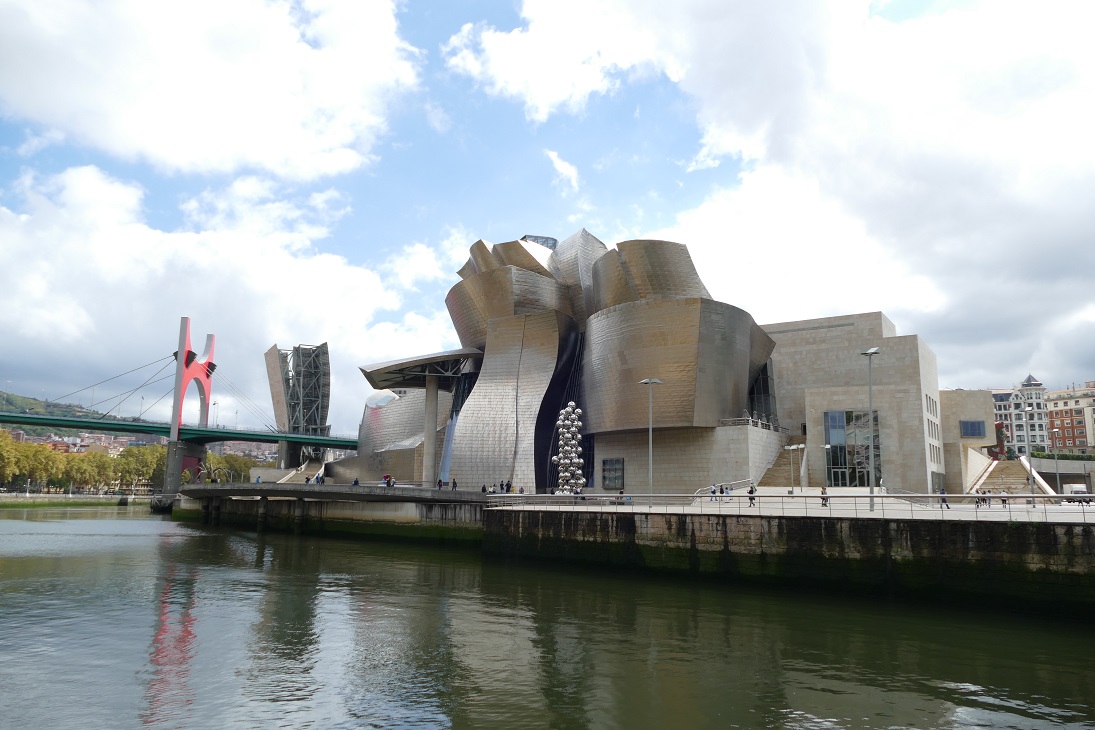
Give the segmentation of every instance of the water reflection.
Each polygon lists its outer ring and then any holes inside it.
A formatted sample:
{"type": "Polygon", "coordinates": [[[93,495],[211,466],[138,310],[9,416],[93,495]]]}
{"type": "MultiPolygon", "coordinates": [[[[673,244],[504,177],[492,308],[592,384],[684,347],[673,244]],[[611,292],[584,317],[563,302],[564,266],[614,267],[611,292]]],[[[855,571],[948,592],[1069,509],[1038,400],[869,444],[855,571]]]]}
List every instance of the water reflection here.
{"type": "Polygon", "coordinates": [[[146,686],[145,699],[147,707],[140,716],[146,726],[157,726],[187,718],[194,699],[189,682],[191,663],[195,649],[194,576],[186,569],[170,564],[159,597],[159,612],[150,654],[151,674],[146,686]]]}
{"type": "Polygon", "coordinates": [[[64,513],[30,521],[0,517],[0,682],[27,700],[4,714],[13,726],[206,727],[714,727],[864,728],[885,727],[1095,727],[1095,672],[1085,652],[1091,631],[1009,616],[988,617],[941,608],[923,608],[551,567],[483,562],[478,554],[409,546],[257,535],[134,519],[88,520],[64,513]],[[74,669],[85,681],[66,683],[64,706],[50,700],[57,677],[73,677],[74,669]],[[97,619],[91,632],[85,616],[90,610],[97,619]]]}

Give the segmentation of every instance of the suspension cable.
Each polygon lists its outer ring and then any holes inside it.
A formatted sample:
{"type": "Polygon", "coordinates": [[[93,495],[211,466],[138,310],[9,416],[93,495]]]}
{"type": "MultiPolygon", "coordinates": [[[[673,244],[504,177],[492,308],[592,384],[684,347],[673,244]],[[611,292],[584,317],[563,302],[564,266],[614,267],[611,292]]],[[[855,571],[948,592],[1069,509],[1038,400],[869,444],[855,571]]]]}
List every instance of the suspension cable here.
{"type": "Polygon", "coordinates": [[[64,399],[77,394],[124,376],[158,363],[164,360],[174,358],[174,353],[141,366],[91,385],[53,399],[55,401],[61,401],[64,399]]]}

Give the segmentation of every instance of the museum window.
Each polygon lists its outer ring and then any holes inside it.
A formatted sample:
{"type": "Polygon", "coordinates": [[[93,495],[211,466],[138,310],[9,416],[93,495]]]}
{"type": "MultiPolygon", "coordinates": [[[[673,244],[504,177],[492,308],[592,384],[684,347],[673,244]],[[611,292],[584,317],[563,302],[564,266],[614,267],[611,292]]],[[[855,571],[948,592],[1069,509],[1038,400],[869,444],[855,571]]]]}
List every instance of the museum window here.
{"type": "Polygon", "coordinates": [[[602,460],[602,489],[617,491],[624,489],[624,458],[615,458],[602,460]]]}
{"type": "Polygon", "coordinates": [[[882,464],[878,425],[878,411],[874,412],[873,420],[868,418],[866,411],[826,411],[823,416],[825,443],[830,446],[826,451],[826,480],[828,486],[869,486],[869,447],[873,445],[875,470],[875,485],[881,484],[882,464]],[[874,422],[869,426],[869,420],[874,422]]]}

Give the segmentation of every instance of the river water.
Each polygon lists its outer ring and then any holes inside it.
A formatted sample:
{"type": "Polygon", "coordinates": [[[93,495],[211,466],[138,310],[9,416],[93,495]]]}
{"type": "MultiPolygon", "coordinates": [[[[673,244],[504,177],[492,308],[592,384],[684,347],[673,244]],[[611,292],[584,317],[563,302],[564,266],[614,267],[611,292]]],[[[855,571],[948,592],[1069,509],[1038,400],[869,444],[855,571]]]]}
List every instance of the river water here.
{"type": "Polygon", "coordinates": [[[549,565],[508,565],[484,559],[476,552],[412,545],[266,535],[177,524],[134,509],[0,510],[0,728],[989,728],[1095,728],[1095,631],[1059,625],[1053,615],[1012,615],[1004,608],[913,607],[855,597],[819,596],[549,565]]]}

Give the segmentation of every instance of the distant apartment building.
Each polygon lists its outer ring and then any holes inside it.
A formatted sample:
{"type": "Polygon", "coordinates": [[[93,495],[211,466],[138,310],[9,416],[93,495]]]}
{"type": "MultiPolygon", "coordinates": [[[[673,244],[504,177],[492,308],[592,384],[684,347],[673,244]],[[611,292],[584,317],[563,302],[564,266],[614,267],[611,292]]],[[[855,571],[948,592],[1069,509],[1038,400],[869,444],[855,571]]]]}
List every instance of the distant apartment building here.
{"type": "Polygon", "coordinates": [[[1095,420],[1095,381],[1086,381],[1082,387],[1073,387],[1046,392],[1045,397],[1049,411],[1048,415],[1052,452],[1064,454],[1091,454],[1089,429],[1095,420]]]}
{"type": "Polygon", "coordinates": [[[1047,452],[1050,445],[1050,431],[1048,411],[1046,403],[1046,387],[1029,373],[1028,377],[1017,386],[1009,390],[992,390],[996,422],[1003,428],[1005,449],[1019,456],[1029,455],[1033,452],[1047,452]]]}

